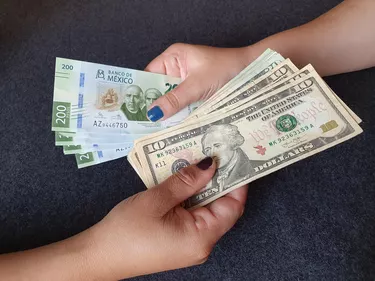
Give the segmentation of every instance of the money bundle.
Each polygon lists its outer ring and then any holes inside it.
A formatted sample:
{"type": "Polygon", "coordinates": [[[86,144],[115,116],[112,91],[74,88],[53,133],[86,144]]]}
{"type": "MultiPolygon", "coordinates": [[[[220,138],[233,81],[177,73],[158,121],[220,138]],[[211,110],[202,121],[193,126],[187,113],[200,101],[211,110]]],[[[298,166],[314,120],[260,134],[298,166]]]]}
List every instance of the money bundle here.
{"type": "Polygon", "coordinates": [[[133,148],[128,151],[128,160],[148,188],[155,186],[182,168],[198,162],[206,157],[213,157],[216,162],[217,170],[210,183],[184,203],[186,207],[192,209],[205,205],[237,188],[289,165],[347,140],[361,133],[362,129],[357,125],[362,121],[328,86],[310,64],[299,70],[290,59],[285,59],[279,54],[271,50],[266,50],[263,54],[177,125],[134,139],[133,148]]]}
{"type": "Polygon", "coordinates": [[[63,147],[64,155],[75,155],[78,168],[83,168],[127,156],[136,139],[178,124],[189,116],[199,103],[190,105],[172,117],[162,122],[154,123],[148,120],[146,113],[148,108],[156,99],[172,90],[180,84],[180,78],[136,70],[61,58],[56,58],[55,79],[52,116],[52,129],[55,133],[55,145],[63,147]]]}

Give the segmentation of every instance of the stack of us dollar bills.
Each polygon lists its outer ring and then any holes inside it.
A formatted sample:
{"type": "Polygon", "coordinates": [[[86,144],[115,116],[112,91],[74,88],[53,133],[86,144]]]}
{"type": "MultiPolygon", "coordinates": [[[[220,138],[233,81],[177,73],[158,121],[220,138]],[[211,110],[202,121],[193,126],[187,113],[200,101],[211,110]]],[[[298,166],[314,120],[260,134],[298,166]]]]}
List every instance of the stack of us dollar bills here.
{"type": "Polygon", "coordinates": [[[209,184],[185,202],[185,207],[192,209],[205,205],[235,189],[289,165],[347,140],[361,133],[362,129],[357,125],[362,121],[329,87],[310,64],[299,70],[290,60],[271,50],[267,50],[261,56],[225,85],[214,95],[203,103],[180,124],[135,140],[134,147],[129,151],[128,160],[148,188],[155,186],[180,169],[198,162],[206,157],[214,157],[218,169],[209,184]]]}
{"type": "Polygon", "coordinates": [[[268,49],[205,102],[192,104],[167,120],[154,123],[147,120],[146,110],[153,101],[172,90],[181,82],[179,78],[135,70],[58,58],[56,64],[52,127],[55,132],[57,146],[63,146],[64,154],[74,154],[79,168],[86,167],[126,156],[134,169],[148,188],[155,186],[180,169],[196,163],[208,156],[216,160],[217,170],[209,184],[185,202],[185,206],[192,209],[205,205],[237,188],[286,166],[343,142],[361,133],[362,129],[357,125],[362,121],[329,87],[310,64],[299,70],[290,59],[286,59],[276,52],[268,49]]]}

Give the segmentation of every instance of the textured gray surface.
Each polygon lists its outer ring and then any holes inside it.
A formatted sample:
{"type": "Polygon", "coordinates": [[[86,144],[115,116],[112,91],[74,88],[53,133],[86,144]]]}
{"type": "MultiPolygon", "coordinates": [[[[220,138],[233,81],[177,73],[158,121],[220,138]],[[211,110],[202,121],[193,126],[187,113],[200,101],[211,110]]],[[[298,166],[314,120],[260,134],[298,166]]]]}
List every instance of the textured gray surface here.
{"type": "MultiPolygon", "coordinates": [[[[7,252],[35,247],[65,238],[81,231],[99,221],[116,203],[145,188],[125,159],[77,171],[73,157],[64,157],[61,150],[54,146],[54,136],[50,130],[55,56],[140,69],[172,43],[183,42],[216,46],[242,46],[253,43],[273,33],[302,24],[328,10],[340,1],[291,0],[196,1],[55,1],[25,1],[1,0],[0,5],[0,93],[1,97],[0,118],[0,252],[7,252]]],[[[374,110],[375,69],[327,78],[327,82],[337,93],[364,121],[362,125],[364,132],[361,136],[259,180],[251,184],[245,213],[236,226],[217,245],[208,261],[200,266],[137,278],[137,280],[375,280],[375,224],[374,143],[375,139],[374,110]]]]}

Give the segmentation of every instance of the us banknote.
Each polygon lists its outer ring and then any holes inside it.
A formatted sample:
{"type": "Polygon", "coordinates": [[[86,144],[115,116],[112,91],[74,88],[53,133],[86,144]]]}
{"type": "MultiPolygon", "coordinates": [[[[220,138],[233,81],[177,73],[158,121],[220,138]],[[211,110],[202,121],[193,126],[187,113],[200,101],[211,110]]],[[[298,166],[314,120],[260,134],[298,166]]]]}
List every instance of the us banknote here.
{"type": "Polygon", "coordinates": [[[242,100],[252,95],[261,90],[279,82],[299,71],[299,69],[288,59],[283,61],[273,69],[266,72],[266,74],[253,81],[249,82],[242,87],[234,93],[228,96],[223,98],[222,100],[218,101],[207,110],[207,113],[229,106],[242,100]]]}
{"type": "Polygon", "coordinates": [[[186,119],[194,118],[194,116],[200,116],[205,114],[209,108],[213,105],[218,101],[235,93],[253,81],[264,75],[275,67],[285,59],[279,54],[269,49],[267,49],[260,57],[253,62],[235,77],[231,80],[224,86],[220,89],[206,101],[200,105],[193,115],[191,115],[186,119]]]}
{"type": "Polygon", "coordinates": [[[201,104],[197,111],[201,110],[203,108],[214,99],[222,92],[226,91],[231,87],[240,81],[245,79],[247,73],[251,71],[256,68],[256,67],[261,61],[265,60],[269,57],[276,53],[272,50],[271,49],[267,49],[257,58],[246,67],[239,73],[229,81],[216,92],[216,93],[201,104]]]}
{"type": "Polygon", "coordinates": [[[183,124],[135,141],[135,150],[138,156],[145,182],[148,187],[154,186],[182,168],[199,161],[208,156],[216,158],[218,168],[210,183],[200,191],[185,202],[186,208],[194,208],[205,205],[214,200],[243,185],[300,160],[310,156],[351,138],[363,131],[335,97],[325,83],[315,72],[305,76],[301,79],[274,90],[251,103],[246,103],[220,117],[210,118],[209,116],[187,126],[183,124]]]}
{"type": "Polygon", "coordinates": [[[139,163],[136,153],[134,149],[131,149],[128,153],[128,161],[136,172],[137,174],[145,184],[146,186],[146,183],[144,179],[145,178],[142,172],[142,168],[140,164],[139,163]]]}
{"type": "MultiPolygon", "coordinates": [[[[221,103],[217,103],[216,107],[212,107],[208,113],[209,114],[221,114],[220,112],[231,110],[243,105],[243,104],[251,102],[282,87],[298,80],[309,74],[319,75],[316,71],[311,64],[306,66],[300,70],[292,73],[295,69],[295,65],[289,63],[287,67],[281,63],[280,68],[276,68],[270,73],[270,77],[265,77],[263,81],[259,81],[259,83],[254,82],[255,85],[252,86],[240,93],[236,95],[223,100],[221,103]],[[265,86],[266,87],[261,87],[262,83],[267,83],[266,81],[272,81],[265,86]],[[277,79],[273,79],[272,77],[277,77],[277,79]]],[[[333,92],[331,88],[326,84],[326,85],[331,91],[331,92],[335,97],[348,112],[352,117],[358,124],[362,121],[337,95],[333,92]]]]}

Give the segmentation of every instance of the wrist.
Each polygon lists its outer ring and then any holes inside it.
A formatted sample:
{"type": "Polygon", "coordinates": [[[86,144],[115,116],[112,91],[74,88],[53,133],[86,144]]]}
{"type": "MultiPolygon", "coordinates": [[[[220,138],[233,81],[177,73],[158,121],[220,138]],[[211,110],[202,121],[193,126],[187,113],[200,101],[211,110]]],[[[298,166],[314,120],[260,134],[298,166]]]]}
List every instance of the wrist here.
{"type": "Polygon", "coordinates": [[[307,25],[303,25],[298,27],[287,30],[270,36],[252,45],[245,47],[247,48],[246,52],[248,58],[253,60],[260,56],[265,50],[269,48],[279,53],[285,58],[290,58],[295,65],[300,68],[304,66],[309,63],[308,58],[311,51],[311,46],[312,44],[307,25]]]}
{"type": "Polygon", "coordinates": [[[60,257],[62,263],[66,262],[68,264],[65,268],[71,268],[77,280],[105,280],[102,275],[103,270],[100,261],[99,248],[95,239],[95,228],[90,228],[64,241],[60,242],[66,245],[61,245],[65,250],[63,254],[60,257]]]}
{"type": "Polygon", "coordinates": [[[34,257],[38,255],[45,261],[41,263],[41,272],[45,272],[46,278],[37,280],[87,280],[106,280],[102,274],[102,268],[100,265],[100,256],[98,253],[98,247],[94,238],[93,229],[91,228],[74,236],[62,241],[37,249],[38,253],[33,255],[34,257]]]}
{"type": "Polygon", "coordinates": [[[83,237],[75,237],[78,239],[74,243],[80,244],[81,239],[85,242],[80,254],[88,272],[89,280],[119,280],[135,276],[137,272],[137,266],[134,265],[134,255],[130,254],[132,248],[127,239],[124,239],[126,232],[124,233],[123,228],[120,229],[116,222],[107,217],[86,231],[80,234],[83,237]]]}
{"type": "Polygon", "coordinates": [[[108,232],[109,228],[105,221],[101,221],[90,228],[70,238],[52,245],[48,251],[51,255],[45,255],[47,262],[46,268],[50,268],[49,272],[53,278],[37,279],[38,280],[75,280],[90,281],[94,280],[103,281],[109,281],[127,278],[132,276],[131,269],[127,267],[126,257],[125,250],[116,245],[117,241],[121,241],[124,235],[120,232],[118,237],[115,231],[108,232]]]}

